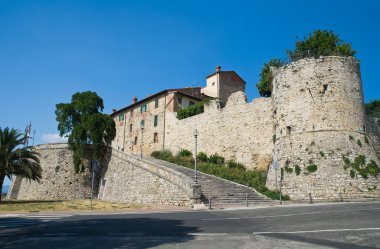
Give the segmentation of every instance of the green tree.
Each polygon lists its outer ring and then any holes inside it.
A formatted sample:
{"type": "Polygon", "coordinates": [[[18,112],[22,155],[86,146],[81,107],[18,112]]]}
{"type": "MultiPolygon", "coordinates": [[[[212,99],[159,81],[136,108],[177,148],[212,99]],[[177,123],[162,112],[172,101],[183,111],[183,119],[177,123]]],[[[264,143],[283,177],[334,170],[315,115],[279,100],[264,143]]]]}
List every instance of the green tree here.
{"type": "Polygon", "coordinates": [[[267,63],[265,63],[263,67],[260,75],[260,79],[256,86],[258,89],[260,96],[265,97],[270,97],[272,93],[273,87],[273,86],[272,82],[274,77],[271,67],[278,68],[284,65],[284,64],[281,59],[275,58],[271,60],[267,63]]]}
{"type": "Polygon", "coordinates": [[[377,118],[380,118],[380,100],[374,100],[370,102],[365,104],[366,115],[377,118]]]}
{"type": "Polygon", "coordinates": [[[90,157],[101,161],[107,153],[107,150],[116,134],[115,123],[111,117],[102,113],[104,107],[102,98],[100,97],[94,92],[86,91],[88,92],[79,92],[72,95],[71,103],[61,103],[56,105],[56,119],[58,122],[58,129],[61,136],[68,136],[68,143],[70,148],[73,152],[74,169],[76,173],[81,172],[84,170],[83,158],[90,157]]]}
{"type": "Polygon", "coordinates": [[[352,49],[350,44],[345,42],[340,39],[338,35],[331,31],[323,30],[317,30],[307,36],[308,37],[296,42],[296,47],[294,51],[288,50],[287,52],[289,57],[293,61],[304,58],[311,57],[319,58],[321,56],[328,56],[332,55],[345,56],[354,56],[356,52],[352,49]]]}
{"type": "MultiPolygon", "coordinates": [[[[40,182],[42,169],[41,171],[40,163],[38,157],[38,153],[32,151],[32,147],[28,146],[22,147],[25,137],[20,131],[13,129],[5,128],[3,131],[0,126],[0,189],[1,191],[6,175],[9,179],[13,175],[20,176],[30,180],[34,180],[40,182]]],[[[1,200],[1,194],[0,196],[0,202],[1,200]]]]}

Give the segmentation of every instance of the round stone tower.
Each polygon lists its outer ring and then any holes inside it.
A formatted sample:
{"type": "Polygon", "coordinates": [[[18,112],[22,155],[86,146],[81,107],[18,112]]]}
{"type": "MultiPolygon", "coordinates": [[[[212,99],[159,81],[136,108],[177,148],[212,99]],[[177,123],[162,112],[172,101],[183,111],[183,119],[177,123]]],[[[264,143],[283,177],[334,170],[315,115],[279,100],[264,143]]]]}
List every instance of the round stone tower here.
{"type": "MultiPolygon", "coordinates": [[[[359,63],[352,57],[344,57],[328,56],[330,57],[309,58],[296,61],[277,70],[273,82],[273,94],[274,136],[275,140],[274,153],[273,157],[279,162],[280,167],[277,180],[279,186],[282,177],[282,188],[284,193],[289,194],[292,199],[306,199],[311,198],[318,199],[352,198],[368,196],[380,196],[379,191],[375,186],[379,185],[379,180],[352,166],[354,161],[359,157],[363,162],[360,168],[366,168],[372,159],[379,166],[379,159],[374,144],[378,142],[378,137],[370,135],[366,129],[366,123],[359,63]]],[[[268,175],[267,186],[271,189],[275,188],[276,182],[274,168],[270,167],[268,175]]]]}

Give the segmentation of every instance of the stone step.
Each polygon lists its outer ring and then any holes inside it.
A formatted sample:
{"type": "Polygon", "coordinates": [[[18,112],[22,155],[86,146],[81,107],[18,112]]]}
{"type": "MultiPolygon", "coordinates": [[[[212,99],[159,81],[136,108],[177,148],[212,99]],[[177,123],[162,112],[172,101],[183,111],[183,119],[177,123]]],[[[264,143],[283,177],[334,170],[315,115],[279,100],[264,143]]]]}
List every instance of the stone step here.
{"type": "MultiPolygon", "coordinates": [[[[250,187],[231,182],[223,179],[200,172],[197,172],[197,180],[201,186],[202,194],[201,200],[204,204],[208,204],[210,197],[213,206],[246,206],[246,194],[248,194],[248,203],[252,205],[268,204],[276,202],[267,197],[260,194],[254,189],[250,187]]],[[[182,173],[192,178],[194,177],[194,170],[178,165],[174,164],[164,161],[149,157],[146,157],[145,159],[163,166],[169,167],[182,173]]]]}

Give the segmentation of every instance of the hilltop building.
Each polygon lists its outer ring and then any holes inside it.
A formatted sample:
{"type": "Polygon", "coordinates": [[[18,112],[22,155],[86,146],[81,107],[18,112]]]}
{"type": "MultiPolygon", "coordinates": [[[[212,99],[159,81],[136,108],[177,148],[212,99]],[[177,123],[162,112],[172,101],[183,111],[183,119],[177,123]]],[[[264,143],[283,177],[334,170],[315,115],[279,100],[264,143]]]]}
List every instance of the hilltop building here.
{"type": "Polygon", "coordinates": [[[216,98],[226,103],[231,94],[240,91],[245,92],[245,82],[235,71],[222,71],[219,65],[214,73],[206,77],[206,84],[205,88],[197,87],[164,90],[140,100],[139,101],[135,95],[132,99],[132,104],[119,110],[114,109],[111,115],[114,119],[116,124],[116,136],[112,145],[113,148],[130,153],[140,153],[142,147],[143,154],[157,150],[164,149],[167,143],[165,137],[167,129],[167,117],[168,113],[175,113],[179,110],[190,106],[205,99],[212,98],[216,98]]]}

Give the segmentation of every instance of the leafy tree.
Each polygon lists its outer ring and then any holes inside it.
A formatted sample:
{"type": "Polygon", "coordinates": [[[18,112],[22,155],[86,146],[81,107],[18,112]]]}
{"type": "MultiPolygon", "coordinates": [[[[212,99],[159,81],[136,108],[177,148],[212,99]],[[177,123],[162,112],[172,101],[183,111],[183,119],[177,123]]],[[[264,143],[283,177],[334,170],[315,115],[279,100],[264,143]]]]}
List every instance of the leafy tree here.
{"type": "Polygon", "coordinates": [[[380,100],[374,100],[370,102],[365,104],[366,115],[377,118],[380,118],[380,100]]]}
{"type": "MultiPolygon", "coordinates": [[[[21,147],[24,142],[25,136],[18,130],[6,128],[3,131],[0,126],[0,189],[1,191],[6,175],[9,179],[13,175],[20,176],[30,180],[34,180],[39,182],[41,178],[41,173],[42,171],[38,157],[38,153],[31,150],[32,146],[21,147]]],[[[1,194],[0,196],[0,202],[1,200],[1,194]]]]}
{"type": "Polygon", "coordinates": [[[304,58],[311,57],[319,58],[321,56],[328,56],[332,55],[345,56],[355,56],[356,51],[352,49],[350,44],[345,42],[340,39],[338,35],[331,31],[323,30],[317,30],[307,36],[308,37],[296,42],[296,47],[294,51],[288,50],[288,55],[292,61],[304,58]]]}
{"type": "Polygon", "coordinates": [[[272,93],[273,85],[272,83],[274,76],[272,72],[271,67],[278,68],[284,65],[284,64],[281,59],[275,58],[271,60],[267,63],[265,63],[263,67],[260,75],[260,79],[256,86],[258,89],[260,96],[265,97],[270,97],[272,93]]]}
{"type": "Polygon", "coordinates": [[[88,91],[86,92],[79,92],[72,95],[71,103],[61,103],[56,105],[56,119],[59,123],[58,128],[61,136],[68,136],[68,143],[71,150],[73,150],[73,156],[74,168],[76,173],[80,172],[84,170],[83,159],[88,156],[98,160],[102,160],[106,154],[107,150],[116,134],[115,123],[111,117],[102,113],[104,107],[102,98],[98,96],[95,92],[88,91]]]}

